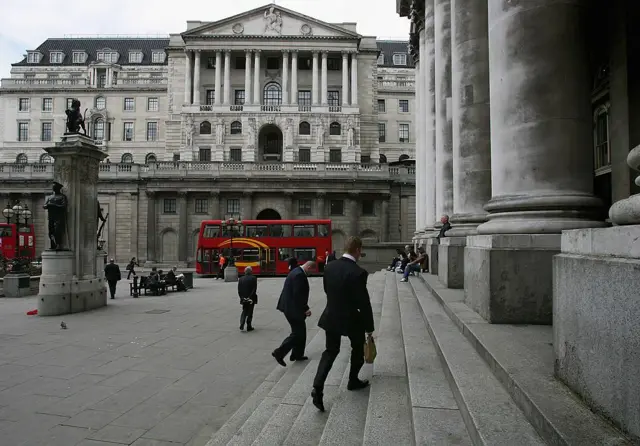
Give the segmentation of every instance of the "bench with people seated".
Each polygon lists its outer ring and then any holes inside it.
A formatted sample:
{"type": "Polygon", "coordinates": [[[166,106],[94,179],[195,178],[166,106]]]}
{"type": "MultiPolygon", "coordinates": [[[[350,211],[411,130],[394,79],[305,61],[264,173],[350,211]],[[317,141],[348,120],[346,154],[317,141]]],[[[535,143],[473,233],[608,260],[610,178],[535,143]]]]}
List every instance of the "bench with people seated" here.
{"type": "Polygon", "coordinates": [[[176,275],[176,268],[163,275],[162,270],[156,271],[154,267],[149,276],[134,276],[133,282],[130,285],[130,295],[137,298],[142,290],[146,296],[148,291],[158,295],[164,294],[168,291],[187,291],[187,288],[184,283],[182,274],[176,275]],[[157,280],[152,278],[153,274],[157,276],[157,280]]]}

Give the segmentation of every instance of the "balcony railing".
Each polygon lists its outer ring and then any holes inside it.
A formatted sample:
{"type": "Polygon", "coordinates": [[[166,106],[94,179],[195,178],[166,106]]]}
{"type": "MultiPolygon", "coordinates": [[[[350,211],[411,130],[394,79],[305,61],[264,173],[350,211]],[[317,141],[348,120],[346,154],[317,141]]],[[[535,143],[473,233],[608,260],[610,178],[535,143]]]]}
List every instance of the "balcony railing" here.
{"type": "Polygon", "coordinates": [[[83,86],[87,85],[87,79],[83,78],[54,78],[48,79],[26,78],[17,79],[10,78],[6,78],[1,80],[3,88],[17,87],[32,88],[56,86],[83,86]]]}
{"type": "Polygon", "coordinates": [[[308,113],[312,112],[317,113],[338,113],[353,114],[359,112],[359,105],[338,106],[316,105],[283,104],[279,105],[247,104],[192,104],[190,105],[184,105],[182,109],[184,113],[196,113],[200,112],[223,113],[228,112],[235,113],[239,112],[256,113],[308,113]]]}
{"type": "Polygon", "coordinates": [[[150,78],[130,78],[118,79],[117,85],[156,85],[167,84],[167,79],[160,77],[154,77],[150,78]]]}

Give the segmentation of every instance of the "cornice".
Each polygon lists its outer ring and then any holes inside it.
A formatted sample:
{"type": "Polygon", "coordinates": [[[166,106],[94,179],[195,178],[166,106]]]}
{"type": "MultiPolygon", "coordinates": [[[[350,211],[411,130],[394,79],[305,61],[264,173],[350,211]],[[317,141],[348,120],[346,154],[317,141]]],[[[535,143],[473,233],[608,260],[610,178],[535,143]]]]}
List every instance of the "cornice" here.
{"type": "Polygon", "coordinates": [[[281,40],[285,41],[290,40],[331,40],[354,41],[360,41],[361,38],[345,36],[305,36],[301,35],[299,36],[293,35],[289,36],[279,35],[225,35],[213,34],[211,35],[183,36],[183,40],[186,42],[191,42],[201,40],[277,40],[281,40]]]}
{"type": "Polygon", "coordinates": [[[71,89],[67,88],[55,89],[41,89],[19,88],[0,88],[0,95],[8,93],[43,93],[77,93],[75,92],[85,93],[100,94],[118,92],[129,92],[160,91],[167,91],[166,85],[163,87],[157,87],[149,86],[134,88],[129,87],[121,88],[98,89],[92,88],[75,88],[71,89]]]}

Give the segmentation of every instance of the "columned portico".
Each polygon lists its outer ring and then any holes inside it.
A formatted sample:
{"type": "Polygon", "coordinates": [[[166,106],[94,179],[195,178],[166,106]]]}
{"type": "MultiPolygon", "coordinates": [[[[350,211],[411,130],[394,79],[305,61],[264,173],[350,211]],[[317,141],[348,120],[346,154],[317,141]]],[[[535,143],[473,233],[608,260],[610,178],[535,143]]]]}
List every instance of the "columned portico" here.
{"type": "Polygon", "coordinates": [[[252,60],[252,50],[245,50],[245,104],[249,105],[252,103],[251,88],[251,82],[252,60]]]}
{"type": "Polygon", "coordinates": [[[215,105],[221,105],[222,93],[222,51],[216,51],[215,62],[215,85],[214,83],[215,88],[214,92],[215,96],[215,105]]]}
{"type": "Polygon", "coordinates": [[[192,103],[192,94],[191,96],[192,88],[192,70],[191,55],[191,51],[186,51],[185,54],[185,97],[184,102],[188,105],[192,103]]]}
{"type": "Polygon", "coordinates": [[[294,50],[291,55],[291,104],[298,104],[298,51],[294,50]]]}
{"type": "Polygon", "coordinates": [[[230,100],[231,90],[231,51],[226,49],[225,53],[224,70],[224,105],[228,105],[232,102],[230,100]]]}
{"type": "Polygon", "coordinates": [[[312,105],[319,105],[318,84],[319,52],[313,52],[312,67],[312,105]]]}
{"type": "Polygon", "coordinates": [[[352,106],[356,106],[358,103],[358,68],[357,53],[353,52],[351,55],[351,102],[352,106]]]}
{"type": "Polygon", "coordinates": [[[200,80],[201,64],[201,53],[200,49],[195,51],[195,56],[193,74],[194,72],[193,79],[194,86],[193,89],[193,96],[194,94],[193,103],[199,106],[200,102],[200,94],[201,84],[200,80]]]}
{"type": "Polygon", "coordinates": [[[321,74],[321,105],[325,106],[328,105],[327,96],[328,81],[327,77],[328,71],[328,54],[326,51],[322,51],[321,74]]]}
{"type": "Polygon", "coordinates": [[[346,52],[342,52],[342,106],[349,106],[349,54],[346,52]]]}
{"type": "Polygon", "coordinates": [[[261,53],[259,49],[254,52],[254,97],[253,104],[261,104],[261,98],[260,77],[260,73],[261,53]]]}
{"type": "Polygon", "coordinates": [[[289,104],[289,53],[287,50],[283,50],[282,86],[282,102],[285,106],[289,104]]]}

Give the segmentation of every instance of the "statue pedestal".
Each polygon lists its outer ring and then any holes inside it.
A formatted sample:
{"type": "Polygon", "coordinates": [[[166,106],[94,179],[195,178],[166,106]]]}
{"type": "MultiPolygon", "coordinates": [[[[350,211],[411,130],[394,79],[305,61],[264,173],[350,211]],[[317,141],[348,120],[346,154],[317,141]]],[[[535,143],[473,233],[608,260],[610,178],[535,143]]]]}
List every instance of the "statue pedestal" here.
{"type": "Polygon", "coordinates": [[[18,272],[20,273],[10,273],[3,277],[3,287],[4,297],[8,298],[21,297],[31,295],[30,288],[30,274],[18,272]]]}
{"type": "Polygon", "coordinates": [[[227,282],[237,282],[238,280],[238,271],[236,267],[234,266],[229,266],[225,268],[224,273],[224,281],[227,282]]]}
{"type": "Polygon", "coordinates": [[[98,251],[97,241],[98,217],[97,187],[99,164],[107,155],[95,146],[90,138],[77,134],[65,134],[62,140],[53,147],[44,149],[54,158],[54,181],[63,185],[62,193],[67,196],[66,228],[62,244],[63,250],[47,250],[42,255],[42,272],[39,288],[38,315],[43,316],[51,316],[86,311],[107,305],[107,295],[104,280],[104,253],[98,251]]]}

